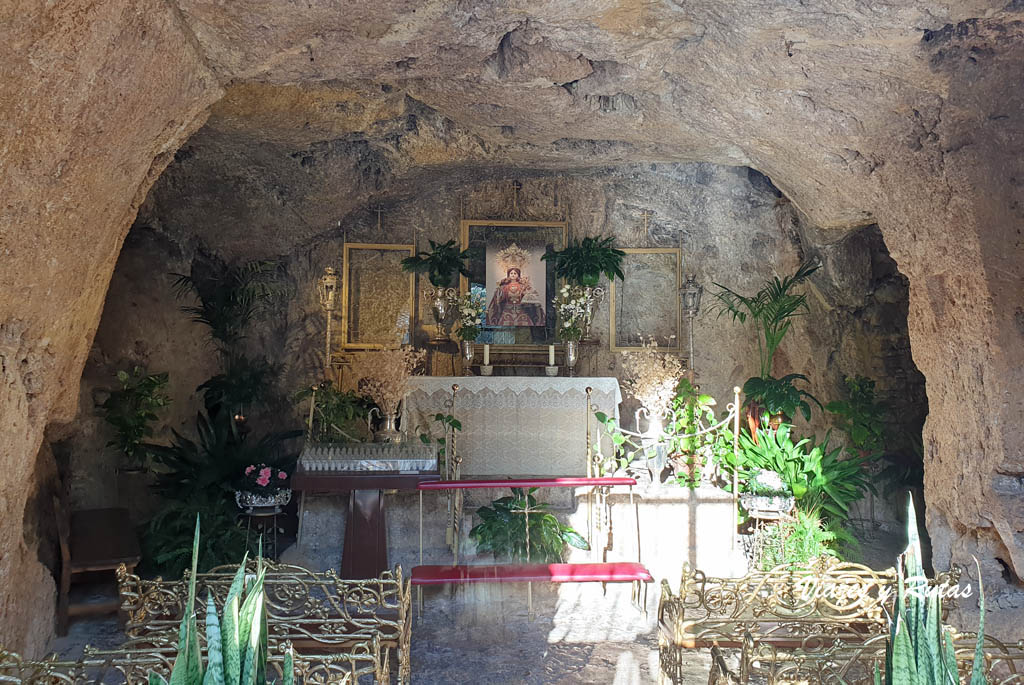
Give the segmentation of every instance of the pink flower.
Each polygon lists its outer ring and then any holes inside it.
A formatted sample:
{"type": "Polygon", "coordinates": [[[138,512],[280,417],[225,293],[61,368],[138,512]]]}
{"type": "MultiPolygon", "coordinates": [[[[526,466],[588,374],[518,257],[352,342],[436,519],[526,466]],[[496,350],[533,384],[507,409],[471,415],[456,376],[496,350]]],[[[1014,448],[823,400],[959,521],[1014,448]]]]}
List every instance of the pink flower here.
{"type": "Polygon", "coordinates": [[[256,482],[260,487],[265,487],[270,483],[269,475],[265,476],[261,474],[259,478],[257,478],[256,482]]]}
{"type": "Polygon", "coordinates": [[[255,471],[255,466],[253,465],[249,465],[245,470],[245,475],[249,476],[254,469],[255,471]]]}
{"type": "Polygon", "coordinates": [[[287,479],[287,477],[288,477],[286,473],[282,471],[278,471],[278,478],[282,480],[287,479]]]}
{"type": "Polygon", "coordinates": [[[259,472],[259,476],[261,479],[265,478],[269,480],[271,476],[272,470],[269,466],[264,466],[259,472]]]}

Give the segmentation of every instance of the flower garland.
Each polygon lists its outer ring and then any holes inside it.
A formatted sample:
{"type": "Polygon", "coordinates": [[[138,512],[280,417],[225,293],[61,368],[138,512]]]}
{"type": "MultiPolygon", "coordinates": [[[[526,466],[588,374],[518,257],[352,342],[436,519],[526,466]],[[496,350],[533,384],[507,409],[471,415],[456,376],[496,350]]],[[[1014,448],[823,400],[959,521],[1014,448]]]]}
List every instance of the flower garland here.
{"type": "Polygon", "coordinates": [[[472,341],[479,337],[483,314],[486,308],[485,299],[480,293],[468,292],[459,297],[456,304],[459,318],[459,326],[457,334],[462,341],[472,341]]]}

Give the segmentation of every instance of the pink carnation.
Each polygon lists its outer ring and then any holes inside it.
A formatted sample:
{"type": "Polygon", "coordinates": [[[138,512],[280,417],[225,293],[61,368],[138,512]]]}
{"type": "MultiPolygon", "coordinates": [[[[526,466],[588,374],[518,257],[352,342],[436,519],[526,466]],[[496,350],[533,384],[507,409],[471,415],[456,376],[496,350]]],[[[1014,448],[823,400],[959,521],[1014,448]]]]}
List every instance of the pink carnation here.
{"type": "Polygon", "coordinates": [[[250,475],[255,468],[255,466],[253,465],[249,465],[245,470],[245,475],[250,475]]]}
{"type": "Polygon", "coordinates": [[[282,480],[287,479],[287,475],[284,471],[279,471],[278,474],[278,478],[282,480]]]}
{"type": "Polygon", "coordinates": [[[272,470],[269,466],[264,466],[259,472],[259,477],[269,479],[271,476],[272,470]]]}
{"type": "Polygon", "coordinates": [[[256,482],[260,487],[265,487],[269,484],[270,480],[269,475],[265,476],[261,474],[257,479],[256,482]]]}

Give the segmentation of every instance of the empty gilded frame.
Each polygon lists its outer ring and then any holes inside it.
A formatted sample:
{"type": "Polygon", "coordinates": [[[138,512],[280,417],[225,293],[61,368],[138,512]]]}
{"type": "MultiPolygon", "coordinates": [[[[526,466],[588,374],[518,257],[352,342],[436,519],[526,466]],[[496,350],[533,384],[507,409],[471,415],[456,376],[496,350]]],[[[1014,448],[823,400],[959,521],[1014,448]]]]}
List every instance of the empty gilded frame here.
{"type": "Polygon", "coordinates": [[[415,254],[415,246],[408,244],[383,244],[345,243],[343,254],[342,320],[343,341],[341,346],[346,349],[380,349],[393,348],[410,341],[413,328],[414,296],[414,275],[401,270],[401,260],[415,254]]]}
{"type": "Polygon", "coordinates": [[[681,318],[678,299],[681,283],[680,250],[676,248],[626,248],[622,264],[624,278],[621,282],[611,281],[609,294],[610,346],[611,351],[621,351],[642,349],[644,342],[653,339],[661,349],[681,350],[681,318]]]}

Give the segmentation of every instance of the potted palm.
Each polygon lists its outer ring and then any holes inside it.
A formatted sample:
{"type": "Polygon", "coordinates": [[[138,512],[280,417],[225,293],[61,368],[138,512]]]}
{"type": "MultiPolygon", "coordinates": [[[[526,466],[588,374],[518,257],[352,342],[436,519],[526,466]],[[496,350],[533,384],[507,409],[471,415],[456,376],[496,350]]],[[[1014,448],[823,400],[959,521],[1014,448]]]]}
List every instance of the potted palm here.
{"type": "Polygon", "coordinates": [[[471,250],[459,250],[454,239],[440,244],[430,240],[430,250],[420,252],[401,261],[403,271],[415,273],[427,273],[431,287],[423,289],[423,296],[430,304],[437,329],[437,339],[441,340],[447,337],[444,330],[450,323],[454,301],[458,293],[453,286],[454,277],[459,274],[469,276],[470,272],[465,263],[471,256],[471,250]]]}
{"type": "Polygon", "coordinates": [[[818,263],[809,261],[802,264],[793,274],[782,279],[774,277],[752,296],[744,296],[715,282],[718,315],[729,314],[735,322],[744,323],[750,318],[756,329],[760,364],[759,375],[747,380],[743,388],[746,399],[747,418],[754,437],[765,413],[781,422],[790,420],[797,409],[809,420],[810,407],[804,398],[808,398],[820,405],[818,401],[805,391],[797,389],[792,383],[796,380],[807,380],[804,375],[790,374],[776,380],[771,374],[774,354],[791,327],[793,318],[807,311],[806,294],[792,292],[795,287],[804,282],[821,267],[818,263]]]}
{"type": "Polygon", "coordinates": [[[573,242],[563,250],[545,254],[541,259],[554,262],[556,276],[565,279],[571,284],[587,287],[595,287],[603,273],[610,280],[624,278],[621,266],[625,253],[612,247],[613,237],[587,237],[573,242]]]}

